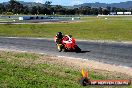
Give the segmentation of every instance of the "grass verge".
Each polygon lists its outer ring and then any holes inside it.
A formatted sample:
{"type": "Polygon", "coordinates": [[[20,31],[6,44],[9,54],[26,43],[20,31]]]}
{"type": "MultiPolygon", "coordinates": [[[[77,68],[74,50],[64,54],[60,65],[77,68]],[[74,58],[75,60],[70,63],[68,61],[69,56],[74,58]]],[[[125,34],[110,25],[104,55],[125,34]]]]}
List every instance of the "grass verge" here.
{"type": "MultiPolygon", "coordinates": [[[[54,62],[54,61],[50,56],[34,54],[32,53],[22,53],[10,52],[0,51],[0,88],[83,88],[79,83],[78,81],[81,76],[80,71],[76,70],[73,68],[71,68],[57,64],[53,64],[54,62]],[[48,63],[51,62],[53,63],[48,63]]],[[[104,76],[99,73],[95,73],[95,75],[91,70],[89,75],[91,79],[110,79],[104,76]]],[[[96,86],[98,88],[121,88],[121,87],[120,86],[114,87],[116,86],[107,87],[109,86],[100,87],[102,86],[96,86]]],[[[129,86],[123,86],[122,88],[128,88],[132,88],[129,86]]],[[[91,86],[88,88],[94,88],[95,86],[91,86]]]]}
{"type": "Polygon", "coordinates": [[[85,17],[81,18],[81,21],[83,22],[67,23],[60,23],[42,24],[0,24],[0,36],[11,36],[28,37],[44,37],[53,38],[54,35],[59,31],[63,32],[65,34],[70,34],[74,36],[75,38],[82,39],[102,40],[107,40],[124,41],[132,41],[132,16],[126,17],[109,17],[108,16],[106,20],[105,18],[107,17],[97,17],[95,16],[91,17],[85,17]]]}

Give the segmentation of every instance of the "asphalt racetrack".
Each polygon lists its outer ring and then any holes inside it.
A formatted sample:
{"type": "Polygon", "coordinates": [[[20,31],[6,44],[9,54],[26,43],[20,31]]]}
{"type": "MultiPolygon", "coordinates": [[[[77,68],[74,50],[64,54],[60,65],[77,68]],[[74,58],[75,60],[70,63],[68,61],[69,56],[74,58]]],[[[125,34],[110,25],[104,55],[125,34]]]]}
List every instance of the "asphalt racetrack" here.
{"type": "Polygon", "coordinates": [[[82,49],[82,52],[78,53],[74,52],[58,52],[58,51],[54,42],[52,39],[42,39],[24,38],[14,38],[0,37],[0,49],[17,50],[31,52],[42,53],[55,56],[65,56],[79,58],[91,60],[93,60],[106,63],[111,64],[122,66],[130,67],[131,69],[132,65],[132,44],[114,43],[99,42],[81,41],[76,41],[77,45],[82,49]]]}

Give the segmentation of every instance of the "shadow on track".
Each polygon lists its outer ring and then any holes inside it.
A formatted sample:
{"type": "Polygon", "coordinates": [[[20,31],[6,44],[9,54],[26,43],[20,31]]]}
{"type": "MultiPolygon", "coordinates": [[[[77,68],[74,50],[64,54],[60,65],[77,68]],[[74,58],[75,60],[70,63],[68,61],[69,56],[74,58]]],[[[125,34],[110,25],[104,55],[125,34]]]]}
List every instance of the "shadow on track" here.
{"type": "Polygon", "coordinates": [[[79,53],[83,53],[92,52],[90,51],[77,51],[79,52],[73,51],[62,51],[65,52],[74,52],[79,53]]]}
{"type": "Polygon", "coordinates": [[[90,51],[82,51],[78,52],[75,53],[83,53],[92,52],[90,51]]]}

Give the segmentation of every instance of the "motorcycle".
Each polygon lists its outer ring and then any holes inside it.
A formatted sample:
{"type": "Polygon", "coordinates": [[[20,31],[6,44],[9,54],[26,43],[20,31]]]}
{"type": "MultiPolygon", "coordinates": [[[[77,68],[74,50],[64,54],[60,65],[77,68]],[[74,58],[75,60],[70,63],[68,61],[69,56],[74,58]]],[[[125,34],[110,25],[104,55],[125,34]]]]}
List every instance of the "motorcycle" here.
{"type": "MultiPolygon", "coordinates": [[[[62,43],[56,44],[57,46],[58,51],[59,50],[60,53],[61,51],[68,52],[81,52],[81,50],[77,45],[74,38],[71,36],[67,35],[63,37],[61,41],[61,42],[62,43]]],[[[54,41],[56,42],[56,40],[54,41]]]]}

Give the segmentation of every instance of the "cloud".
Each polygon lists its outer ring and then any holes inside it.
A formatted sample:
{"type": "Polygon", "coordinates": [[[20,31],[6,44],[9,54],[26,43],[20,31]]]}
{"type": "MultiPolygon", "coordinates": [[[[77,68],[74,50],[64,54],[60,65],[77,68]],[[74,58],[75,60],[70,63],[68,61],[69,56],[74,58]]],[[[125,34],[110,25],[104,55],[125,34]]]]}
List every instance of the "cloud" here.
{"type": "Polygon", "coordinates": [[[84,3],[83,2],[83,0],[71,0],[71,5],[76,5],[84,3]]]}
{"type": "Polygon", "coordinates": [[[46,1],[42,0],[32,0],[35,2],[40,3],[44,3],[46,1]]]}

